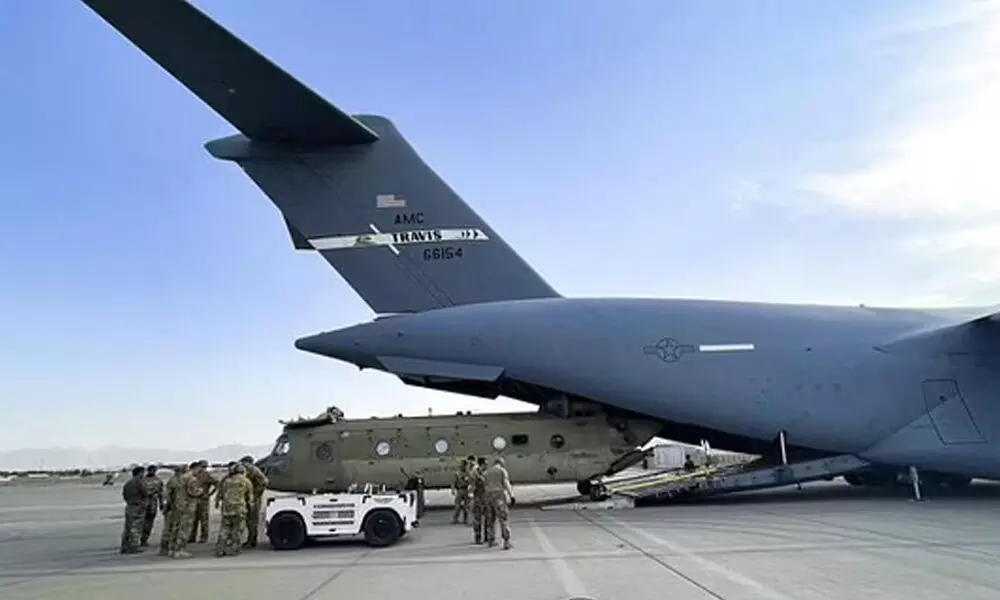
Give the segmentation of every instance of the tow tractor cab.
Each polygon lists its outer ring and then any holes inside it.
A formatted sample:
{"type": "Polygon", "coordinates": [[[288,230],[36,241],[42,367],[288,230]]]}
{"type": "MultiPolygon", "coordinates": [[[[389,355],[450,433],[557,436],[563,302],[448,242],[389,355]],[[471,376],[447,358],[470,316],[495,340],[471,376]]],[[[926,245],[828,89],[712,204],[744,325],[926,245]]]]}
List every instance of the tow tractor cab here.
{"type": "Polygon", "coordinates": [[[300,548],[309,540],[348,538],[363,535],[366,543],[374,547],[390,546],[419,524],[419,492],[415,490],[401,491],[377,491],[369,487],[359,493],[294,495],[273,497],[267,500],[265,515],[266,530],[272,547],[277,550],[292,550],[300,548]]]}

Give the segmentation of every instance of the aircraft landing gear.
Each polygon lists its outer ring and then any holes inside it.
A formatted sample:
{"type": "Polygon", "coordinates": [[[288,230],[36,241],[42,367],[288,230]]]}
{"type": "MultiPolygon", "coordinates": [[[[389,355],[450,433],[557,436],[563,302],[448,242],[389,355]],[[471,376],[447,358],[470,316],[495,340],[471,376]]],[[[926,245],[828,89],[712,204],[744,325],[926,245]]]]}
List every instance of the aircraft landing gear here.
{"type": "Polygon", "coordinates": [[[589,496],[593,487],[592,481],[587,480],[582,481],[578,481],[577,486],[578,491],[581,496],[589,496]]]}
{"type": "Polygon", "coordinates": [[[898,477],[895,471],[876,469],[872,469],[854,473],[850,473],[843,476],[844,480],[849,484],[853,486],[878,487],[887,487],[897,483],[898,477]]]}
{"type": "Polygon", "coordinates": [[[909,468],[909,477],[913,487],[914,496],[914,500],[919,501],[922,499],[921,493],[920,478],[918,470],[916,466],[911,465],[909,468]]]}

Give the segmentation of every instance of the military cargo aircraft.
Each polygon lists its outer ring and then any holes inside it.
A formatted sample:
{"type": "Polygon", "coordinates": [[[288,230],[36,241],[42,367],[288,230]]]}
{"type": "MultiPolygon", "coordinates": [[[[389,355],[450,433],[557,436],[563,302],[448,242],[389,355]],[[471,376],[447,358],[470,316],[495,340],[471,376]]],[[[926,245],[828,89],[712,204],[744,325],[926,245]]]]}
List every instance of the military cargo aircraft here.
{"type": "Polygon", "coordinates": [[[1000,308],[935,310],[771,304],[729,301],[564,298],[543,279],[426,164],[387,117],[344,113],[183,0],[139,3],[116,0],[82,1],[236,128],[240,133],[205,144],[211,156],[238,164],[280,210],[295,248],[318,252],[374,310],[374,321],[298,339],[297,348],[394,375],[407,384],[489,398],[504,396],[539,405],[557,399],[596,401],[611,414],[659,419],[660,437],[754,454],[773,453],[780,439],[783,458],[851,454],[874,466],[865,477],[874,482],[898,468],[920,467],[926,475],[961,484],[972,477],[1000,478],[1000,308]]]}
{"type": "Polygon", "coordinates": [[[425,488],[449,488],[462,459],[470,455],[486,457],[502,453],[514,484],[535,484],[575,482],[581,495],[592,493],[591,481],[620,471],[642,460],[644,452],[636,446],[647,443],[660,426],[655,420],[632,420],[609,417],[598,404],[577,404],[569,417],[544,410],[533,412],[481,414],[463,413],[443,416],[343,419],[326,412],[316,418],[287,421],[270,454],[257,462],[269,478],[269,489],[298,493],[346,491],[352,484],[372,483],[403,488],[415,476],[421,476],[425,488]]]}

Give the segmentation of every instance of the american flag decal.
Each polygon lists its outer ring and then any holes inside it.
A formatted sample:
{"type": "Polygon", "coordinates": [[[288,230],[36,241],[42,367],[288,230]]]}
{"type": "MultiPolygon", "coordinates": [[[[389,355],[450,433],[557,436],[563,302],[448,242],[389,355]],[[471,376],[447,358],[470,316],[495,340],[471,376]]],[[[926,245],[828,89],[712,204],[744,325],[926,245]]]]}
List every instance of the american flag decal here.
{"type": "Polygon", "coordinates": [[[376,207],[380,209],[387,208],[406,208],[406,200],[402,196],[394,194],[381,194],[376,196],[376,207]]]}

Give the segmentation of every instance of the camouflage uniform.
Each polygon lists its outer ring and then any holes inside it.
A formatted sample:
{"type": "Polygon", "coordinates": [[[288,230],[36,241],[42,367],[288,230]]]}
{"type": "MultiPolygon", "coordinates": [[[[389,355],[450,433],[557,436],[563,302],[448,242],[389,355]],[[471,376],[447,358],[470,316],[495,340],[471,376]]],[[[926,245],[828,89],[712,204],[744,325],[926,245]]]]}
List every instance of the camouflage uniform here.
{"type": "Polygon", "coordinates": [[[176,508],[176,491],[179,485],[180,478],[187,470],[187,465],[183,465],[174,469],[174,473],[165,485],[163,513],[164,511],[164,527],[161,535],[159,549],[159,555],[166,556],[169,554],[171,541],[176,534],[179,522],[179,512],[176,508]]]}
{"type": "Polygon", "coordinates": [[[209,533],[209,523],[210,513],[209,509],[210,497],[217,487],[218,483],[212,475],[205,470],[208,464],[201,460],[201,465],[202,469],[198,475],[198,479],[204,491],[195,506],[193,521],[188,539],[188,543],[194,543],[197,536],[199,542],[204,543],[208,541],[209,533]]]}
{"type": "Polygon", "coordinates": [[[497,458],[494,465],[485,471],[484,475],[485,485],[485,498],[487,522],[486,533],[486,539],[489,546],[496,546],[495,531],[497,521],[499,521],[500,528],[505,550],[511,548],[510,537],[510,530],[508,522],[508,511],[507,494],[513,501],[513,491],[509,479],[509,475],[506,469],[502,458],[497,458]]]}
{"type": "Polygon", "coordinates": [[[472,499],[473,529],[474,529],[474,540],[476,544],[481,544],[485,536],[485,481],[484,477],[485,465],[483,461],[472,468],[471,475],[472,499]]]}
{"type": "Polygon", "coordinates": [[[190,538],[197,503],[204,494],[205,490],[198,477],[201,471],[199,466],[182,474],[179,478],[173,495],[171,511],[177,511],[176,518],[177,522],[169,546],[169,557],[180,558],[191,556],[185,550],[190,538]]]}
{"type": "Polygon", "coordinates": [[[261,516],[262,500],[263,495],[269,483],[268,479],[261,469],[254,464],[251,457],[243,457],[241,463],[246,471],[246,476],[252,484],[252,501],[246,518],[247,534],[246,547],[256,547],[259,539],[259,528],[261,516]]]}
{"type": "Polygon", "coordinates": [[[253,502],[253,487],[250,481],[244,474],[246,470],[243,465],[235,465],[231,474],[227,475],[220,485],[217,500],[220,505],[222,522],[218,536],[215,551],[216,556],[236,555],[240,553],[244,526],[253,502]]]}
{"type": "Polygon", "coordinates": [[[469,489],[471,481],[468,462],[463,460],[458,470],[456,471],[452,489],[455,496],[454,501],[454,510],[452,524],[458,523],[459,515],[461,514],[463,524],[468,525],[469,519],[469,489]]]}
{"type": "MultiPolygon", "coordinates": [[[[233,470],[236,465],[236,461],[230,461],[227,465],[227,471],[225,475],[220,479],[217,485],[217,490],[221,490],[224,483],[233,473],[233,470]]],[[[215,502],[214,502],[216,509],[220,508],[221,504],[220,505],[221,499],[219,493],[216,493],[215,502]]]]}
{"type": "Polygon", "coordinates": [[[121,539],[120,552],[126,554],[141,552],[140,542],[143,526],[147,494],[142,482],[142,472],[127,481],[122,488],[122,497],[126,504],[125,508],[124,521],[121,539]]]}
{"type": "Polygon", "coordinates": [[[158,511],[163,509],[164,503],[164,484],[155,473],[155,469],[150,469],[142,479],[142,483],[146,489],[147,495],[145,504],[144,519],[141,536],[140,545],[144,547],[148,545],[148,541],[155,523],[158,511]]]}

